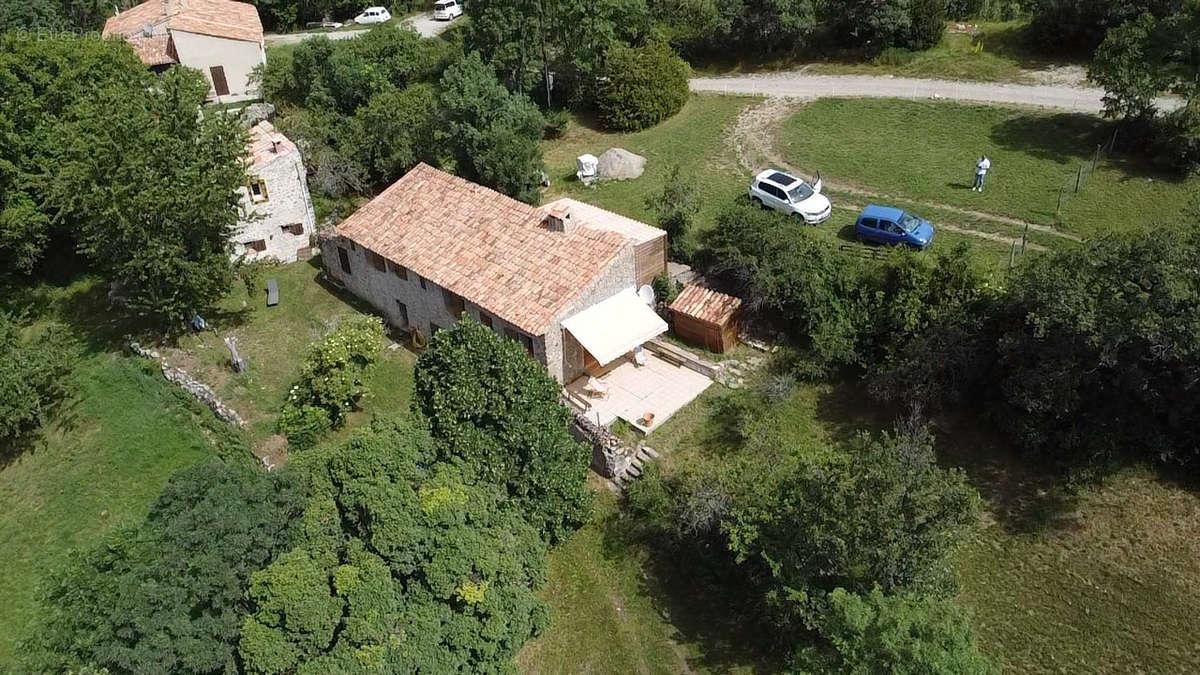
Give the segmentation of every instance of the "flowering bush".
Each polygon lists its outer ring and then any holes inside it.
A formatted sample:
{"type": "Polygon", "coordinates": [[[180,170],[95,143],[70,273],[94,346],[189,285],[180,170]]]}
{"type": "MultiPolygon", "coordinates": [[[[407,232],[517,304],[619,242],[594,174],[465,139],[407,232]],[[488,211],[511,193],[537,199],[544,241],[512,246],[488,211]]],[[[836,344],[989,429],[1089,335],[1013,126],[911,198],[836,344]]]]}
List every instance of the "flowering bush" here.
{"type": "Polygon", "coordinates": [[[384,330],[381,319],[371,316],[361,316],[343,321],[329,336],[311,346],[302,366],[300,378],[288,393],[278,424],[279,431],[287,436],[292,447],[310,447],[326,432],[343,424],[346,415],[367,392],[363,381],[366,372],[376,360],[384,330]]]}

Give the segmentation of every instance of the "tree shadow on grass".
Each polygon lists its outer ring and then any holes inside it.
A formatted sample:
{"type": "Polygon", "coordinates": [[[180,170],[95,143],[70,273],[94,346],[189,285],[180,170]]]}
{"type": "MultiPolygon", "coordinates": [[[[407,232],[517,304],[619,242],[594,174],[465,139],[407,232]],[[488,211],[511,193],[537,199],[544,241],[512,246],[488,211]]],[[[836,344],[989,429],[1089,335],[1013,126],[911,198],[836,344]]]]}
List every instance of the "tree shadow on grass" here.
{"type": "Polygon", "coordinates": [[[1037,114],[1020,115],[1006,119],[993,127],[990,133],[990,140],[1000,147],[1019,152],[1041,159],[1067,165],[1091,159],[1097,146],[1110,140],[1112,132],[1112,124],[1095,116],[1081,113],[1059,113],[1051,115],[1037,114]]]}
{"type": "Polygon", "coordinates": [[[674,629],[672,641],[698,653],[692,655],[678,654],[687,661],[688,668],[714,673],[750,672],[760,674],[781,672],[787,655],[769,641],[770,632],[754,618],[761,609],[760,592],[742,585],[714,565],[705,565],[701,556],[691,556],[670,550],[660,542],[642,532],[627,511],[623,510],[603,521],[604,553],[607,558],[640,560],[641,577],[638,581],[640,593],[651,600],[655,609],[674,629]]]}

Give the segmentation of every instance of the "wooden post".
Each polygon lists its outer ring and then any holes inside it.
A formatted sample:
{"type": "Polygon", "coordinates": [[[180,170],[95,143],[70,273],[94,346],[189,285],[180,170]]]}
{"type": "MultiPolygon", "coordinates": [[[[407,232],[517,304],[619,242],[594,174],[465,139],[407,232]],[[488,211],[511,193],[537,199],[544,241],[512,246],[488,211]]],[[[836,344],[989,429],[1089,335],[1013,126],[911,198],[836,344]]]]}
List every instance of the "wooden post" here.
{"type": "Polygon", "coordinates": [[[1010,270],[1013,266],[1015,258],[1017,242],[1014,240],[1011,245],[1010,252],[1010,256],[1008,266],[1010,270]]]}
{"type": "Polygon", "coordinates": [[[1022,236],[1021,243],[1021,252],[1024,256],[1026,249],[1029,228],[1029,224],[1026,223],[1022,236]]]}
{"type": "Polygon", "coordinates": [[[1058,204],[1056,208],[1056,217],[1061,215],[1061,209],[1065,187],[1060,187],[1058,195],[1058,204]]]}
{"type": "Polygon", "coordinates": [[[1075,193],[1078,193],[1082,177],[1083,167],[1082,163],[1077,172],[1077,176],[1075,186],[1075,193]]]}
{"type": "Polygon", "coordinates": [[[1098,144],[1094,154],[1092,168],[1093,174],[1096,169],[1100,158],[1101,150],[1102,146],[1098,144]]]}

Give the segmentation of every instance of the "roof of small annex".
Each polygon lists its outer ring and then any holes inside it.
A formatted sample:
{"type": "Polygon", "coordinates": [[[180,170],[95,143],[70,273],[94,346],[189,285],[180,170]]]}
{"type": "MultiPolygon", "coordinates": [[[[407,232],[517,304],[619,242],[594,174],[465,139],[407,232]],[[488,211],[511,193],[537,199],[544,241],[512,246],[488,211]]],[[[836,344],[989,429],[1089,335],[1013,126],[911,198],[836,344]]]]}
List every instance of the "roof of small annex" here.
{"type": "Polygon", "coordinates": [[[296,145],[289,139],[277,130],[269,121],[264,120],[259,122],[250,129],[250,136],[247,146],[248,157],[252,167],[259,166],[299,151],[296,145]]]}
{"type": "MultiPolygon", "coordinates": [[[[119,35],[134,41],[153,38],[143,33],[147,25],[155,29],[165,23],[168,31],[179,31],[243,41],[259,43],[263,42],[263,29],[257,9],[252,4],[230,0],[149,0],[106,19],[102,36],[119,35]]],[[[149,63],[143,58],[147,65],[162,65],[149,63]]]]}
{"type": "Polygon", "coordinates": [[[564,310],[597,280],[631,241],[618,233],[578,226],[567,233],[547,229],[545,212],[491,190],[421,163],[336,227],[336,233],[397,264],[408,268],[532,335],[543,335],[564,310]]]}
{"type": "Polygon", "coordinates": [[[663,230],[584,202],[569,198],[560,198],[540,208],[547,213],[555,210],[567,209],[576,222],[586,227],[619,233],[639,245],[667,235],[663,230]]]}
{"type": "Polygon", "coordinates": [[[670,307],[673,312],[681,313],[705,322],[720,325],[725,324],[740,307],[743,301],[739,298],[721,293],[700,285],[688,285],[680,293],[670,307]]]}
{"type": "Polygon", "coordinates": [[[149,37],[133,37],[127,38],[138,57],[146,66],[157,66],[178,63],[178,58],[174,51],[174,47],[168,35],[154,35],[149,37]]]}

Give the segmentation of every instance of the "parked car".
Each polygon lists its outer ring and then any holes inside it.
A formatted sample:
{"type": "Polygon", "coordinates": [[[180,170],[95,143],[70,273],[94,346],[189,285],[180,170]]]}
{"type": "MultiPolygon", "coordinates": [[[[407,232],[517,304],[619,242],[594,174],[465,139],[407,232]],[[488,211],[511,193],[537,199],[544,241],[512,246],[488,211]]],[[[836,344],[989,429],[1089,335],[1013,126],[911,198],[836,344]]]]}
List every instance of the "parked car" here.
{"type": "Polygon", "coordinates": [[[825,221],[830,217],[832,208],[830,200],[821,193],[823,185],[819,176],[814,185],[784,172],[769,169],[760,173],[752,180],[749,190],[750,199],[764,208],[769,208],[792,215],[802,222],[815,225],[825,221]]]}
{"type": "Polygon", "coordinates": [[[867,206],[857,219],[855,227],[855,234],[859,241],[895,245],[905,245],[920,250],[925,249],[932,241],[934,234],[934,226],[920,217],[897,208],[874,205],[867,206]]]}
{"type": "Polygon", "coordinates": [[[364,25],[383,23],[388,21],[392,18],[389,11],[385,7],[376,6],[370,7],[353,19],[354,24],[366,24],[364,25]]]}
{"type": "Polygon", "coordinates": [[[434,20],[442,20],[449,21],[463,14],[464,12],[462,0],[440,0],[434,4],[433,13],[434,20]]]}

